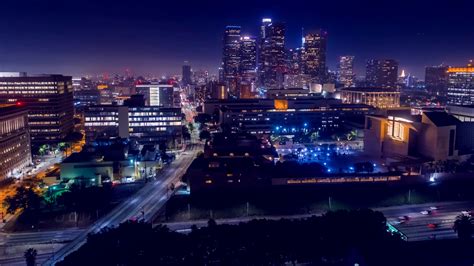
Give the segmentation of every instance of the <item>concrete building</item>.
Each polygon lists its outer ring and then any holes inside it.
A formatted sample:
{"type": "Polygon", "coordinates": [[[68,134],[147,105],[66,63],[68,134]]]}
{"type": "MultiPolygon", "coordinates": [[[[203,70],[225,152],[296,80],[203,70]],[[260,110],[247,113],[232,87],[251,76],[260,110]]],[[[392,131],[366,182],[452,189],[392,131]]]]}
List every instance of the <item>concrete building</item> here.
{"type": "Polygon", "coordinates": [[[72,77],[59,75],[50,75],[28,76],[20,75],[14,76],[0,77],[0,103],[19,103],[27,107],[29,111],[28,116],[30,131],[32,144],[57,143],[66,137],[73,129],[73,117],[74,113],[72,77]]]}
{"type": "Polygon", "coordinates": [[[431,66],[425,68],[425,87],[428,92],[432,95],[443,97],[447,97],[448,77],[448,66],[431,66]]]}
{"type": "Polygon", "coordinates": [[[325,83],[327,78],[326,59],[327,32],[320,30],[314,33],[309,33],[305,35],[304,44],[304,51],[305,51],[303,60],[304,64],[304,73],[311,76],[313,82],[320,83],[325,83]]]}
{"type": "Polygon", "coordinates": [[[424,158],[437,161],[440,160],[457,159],[459,154],[457,142],[460,136],[457,132],[460,122],[459,120],[445,112],[425,112],[421,115],[416,116],[412,115],[408,112],[393,111],[388,111],[382,115],[368,115],[366,118],[364,144],[365,152],[373,156],[384,158],[424,158]]]}
{"type": "Polygon", "coordinates": [[[24,173],[24,168],[32,164],[31,155],[30,138],[28,130],[28,111],[26,108],[15,105],[0,105],[0,182],[11,177],[21,177],[24,173]]]}
{"type": "Polygon", "coordinates": [[[359,87],[357,88],[345,88],[341,90],[341,99],[344,103],[361,104],[365,104],[373,106],[377,108],[385,109],[388,108],[395,108],[400,107],[400,92],[393,89],[376,88],[372,87],[368,88],[363,88],[359,87]]]}
{"type": "Polygon", "coordinates": [[[145,106],[158,106],[166,108],[174,108],[174,89],[173,85],[163,84],[159,84],[155,83],[153,84],[144,84],[136,85],[136,93],[144,96],[145,100],[145,106]]]}

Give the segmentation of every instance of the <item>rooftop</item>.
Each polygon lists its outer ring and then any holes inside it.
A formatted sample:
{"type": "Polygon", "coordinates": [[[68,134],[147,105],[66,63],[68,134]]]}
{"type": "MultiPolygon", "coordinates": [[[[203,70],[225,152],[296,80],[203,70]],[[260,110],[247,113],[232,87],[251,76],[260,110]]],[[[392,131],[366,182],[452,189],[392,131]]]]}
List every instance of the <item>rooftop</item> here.
{"type": "Polygon", "coordinates": [[[445,112],[425,112],[424,115],[426,115],[436,126],[441,127],[455,125],[461,122],[456,118],[454,116],[450,115],[445,112]]]}
{"type": "Polygon", "coordinates": [[[385,88],[373,87],[352,87],[350,88],[344,88],[340,90],[345,91],[362,92],[391,92],[396,93],[398,92],[394,89],[385,88]]]}

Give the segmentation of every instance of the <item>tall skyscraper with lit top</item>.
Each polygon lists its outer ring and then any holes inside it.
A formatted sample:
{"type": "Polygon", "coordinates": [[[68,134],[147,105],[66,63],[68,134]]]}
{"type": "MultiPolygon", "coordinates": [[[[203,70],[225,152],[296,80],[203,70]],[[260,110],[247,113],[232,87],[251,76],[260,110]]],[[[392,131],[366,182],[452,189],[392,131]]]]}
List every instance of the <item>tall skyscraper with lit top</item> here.
{"type": "Polygon", "coordinates": [[[320,30],[313,33],[309,33],[305,35],[304,42],[305,53],[304,57],[305,67],[305,74],[308,74],[315,82],[322,83],[326,81],[327,74],[326,63],[327,32],[320,30]]]}
{"type": "Polygon", "coordinates": [[[260,73],[260,83],[268,89],[277,89],[283,87],[284,74],[286,71],[286,63],[285,38],[285,25],[282,23],[271,22],[265,19],[263,22],[261,33],[262,38],[260,55],[259,59],[260,73]]]}
{"type": "Polygon", "coordinates": [[[354,81],[355,77],[354,70],[354,56],[341,56],[339,57],[338,70],[338,74],[337,72],[338,78],[337,77],[338,81],[343,87],[350,87],[354,86],[354,81]]]}
{"type": "Polygon", "coordinates": [[[228,85],[230,90],[233,95],[239,94],[235,91],[237,87],[237,79],[239,75],[239,71],[241,59],[241,41],[240,43],[241,35],[241,26],[228,26],[225,28],[224,37],[223,64],[224,80],[228,85]]]}

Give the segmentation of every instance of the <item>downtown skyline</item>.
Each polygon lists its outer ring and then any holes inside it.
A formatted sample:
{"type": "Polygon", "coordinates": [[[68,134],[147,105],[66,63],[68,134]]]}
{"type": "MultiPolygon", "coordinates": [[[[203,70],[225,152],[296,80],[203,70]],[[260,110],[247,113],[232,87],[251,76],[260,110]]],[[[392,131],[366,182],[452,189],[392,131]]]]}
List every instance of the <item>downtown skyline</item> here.
{"type": "Polygon", "coordinates": [[[0,38],[0,71],[26,71],[30,73],[61,73],[77,76],[88,74],[124,73],[127,68],[137,75],[166,75],[178,74],[184,61],[189,61],[193,69],[206,69],[215,75],[222,59],[222,36],[226,25],[242,25],[242,34],[257,36],[261,19],[267,17],[285,23],[287,30],[286,37],[287,49],[301,46],[301,31],[309,32],[322,28],[328,32],[327,58],[329,70],[336,70],[338,57],[344,55],[355,55],[355,73],[359,76],[365,75],[365,63],[371,58],[392,58],[400,62],[400,69],[424,79],[424,67],[443,63],[449,65],[464,65],[474,57],[474,51],[469,46],[474,40],[474,31],[468,22],[468,10],[474,5],[468,1],[459,1],[455,4],[447,3],[441,8],[431,5],[426,0],[411,4],[400,0],[396,5],[385,3],[354,3],[343,1],[337,4],[300,1],[289,3],[282,1],[253,3],[245,0],[237,6],[230,3],[218,3],[211,1],[181,5],[177,3],[157,3],[150,1],[138,1],[134,6],[123,2],[104,1],[97,3],[90,1],[71,1],[65,4],[54,0],[52,5],[42,6],[39,1],[27,1],[26,5],[11,3],[4,4],[5,16],[0,18],[2,31],[0,38]]]}

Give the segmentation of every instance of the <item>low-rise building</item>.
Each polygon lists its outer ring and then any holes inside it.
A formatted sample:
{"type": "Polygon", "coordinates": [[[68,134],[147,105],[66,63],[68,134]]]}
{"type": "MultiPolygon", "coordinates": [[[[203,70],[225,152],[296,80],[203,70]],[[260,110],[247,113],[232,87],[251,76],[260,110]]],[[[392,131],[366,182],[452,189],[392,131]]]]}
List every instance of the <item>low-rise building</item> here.
{"type": "Polygon", "coordinates": [[[406,112],[395,111],[393,112],[388,112],[382,115],[370,115],[366,117],[364,145],[365,152],[373,156],[385,158],[424,158],[437,161],[440,160],[457,159],[461,155],[458,150],[466,148],[463,142],[463,135],[458,131],[465,125],[455,117],[445,112],[425,112],[421,115],[412,115],[406,112]]]}
{"type": "Polygon", "coordinates": [[[358,87],[356,88],[345,88],[341,90],[341,99],[343,103],[360,104],[365,104],[370,105],[374,107],[383,109],[400,107],[400,93],[394,89],[387,88],[363,87],[358,87]]]}

